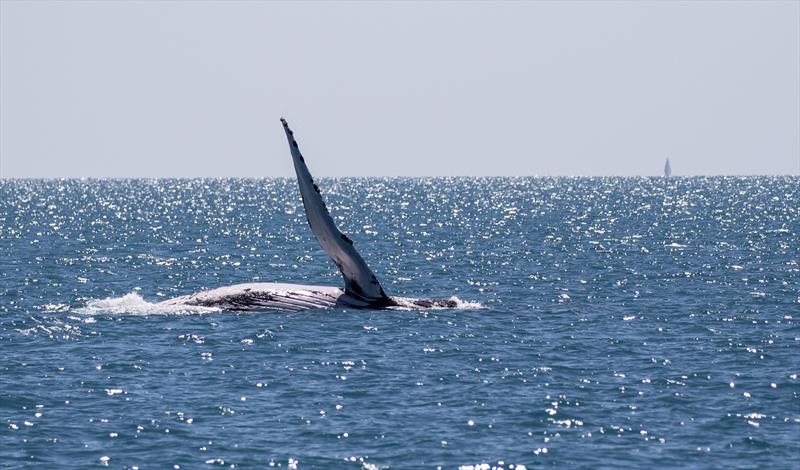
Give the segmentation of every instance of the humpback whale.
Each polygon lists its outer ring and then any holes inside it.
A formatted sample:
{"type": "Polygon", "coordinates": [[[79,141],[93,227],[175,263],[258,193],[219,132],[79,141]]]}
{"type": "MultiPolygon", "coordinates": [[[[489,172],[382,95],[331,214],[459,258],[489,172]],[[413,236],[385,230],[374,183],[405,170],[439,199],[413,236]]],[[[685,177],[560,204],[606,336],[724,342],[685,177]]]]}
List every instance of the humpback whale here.
{"type": "Polygon", "coordinates": [[[268,311],[272,310],[295,311],[313,308],[333,308],[344,307],[364,309],[383,309],[393,307],[420,308],[456,308],[458,303],[452,299],[421,299],[390,297],[385,293],[378,279],[355,248],[352,240],[337,228],[324,202],[319,188],[315,183],[292,131],[284,118],[280,119],[287,138],[307,221],[317,241],[339,270],[344,280],[344,287],[303,285],[276,283],[246,283],[209,290],[170,299],[156,304],[169,307],[181,305],[211,307],[235,311],[268,311]]]}

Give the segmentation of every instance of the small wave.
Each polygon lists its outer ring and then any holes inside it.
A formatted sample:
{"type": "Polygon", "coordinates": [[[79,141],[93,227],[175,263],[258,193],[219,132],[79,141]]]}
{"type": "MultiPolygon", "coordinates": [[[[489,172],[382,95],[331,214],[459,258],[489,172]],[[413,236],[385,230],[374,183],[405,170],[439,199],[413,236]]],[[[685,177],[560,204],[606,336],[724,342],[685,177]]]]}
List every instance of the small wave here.
{"type": "Polygon", "coordinates": [[[152,303],[145,300],[136,292],[132,292],[121,297],[89,300],[85,307],[72,310],[77,313],[89,315],[100,314],[139,315],[175,315],[198,314],[216,312],[222,310],[215,307],[210,307],[179,305],[162,305],[158,303],[152,303]]]}
{"type": "MultiPolygon", "coordinates": [[[[527,470],[526,466],[522,464],[510,464],[506,467],[504,461],[499,461],[497,465],[491,465],[486,463],[469,465],[461,465],[457,468],[460,470],[490,470],[503,468],[507,468],[511,470],[527,470]]],[[[547,448],[541,448],[533,451],[536,454],[543,453],[547,453],[547,448]]]]}
{"type": "Polygon", "coordinates": [[[676,248],[680,249],[685,248],[688,246],[684,244],[681,244],[674,242],[669,244],[664,244],[664,247],[671,248],[676,248]]]}
{"type": "Polygon", "coordinates": [[[44,304],[36,307],[44,312],[49,313],[53,313],[69,311],[69,304],[64,304],[58,303],[60,304],[44,304]]]}
{"type": "Polygon", "coordinates": [[[462,300],[455,296],[451,296],[449,300],[456,302],[456,309],[470,310],[483,309],[484,307],[480,302],[474,301],[462,300]]]}

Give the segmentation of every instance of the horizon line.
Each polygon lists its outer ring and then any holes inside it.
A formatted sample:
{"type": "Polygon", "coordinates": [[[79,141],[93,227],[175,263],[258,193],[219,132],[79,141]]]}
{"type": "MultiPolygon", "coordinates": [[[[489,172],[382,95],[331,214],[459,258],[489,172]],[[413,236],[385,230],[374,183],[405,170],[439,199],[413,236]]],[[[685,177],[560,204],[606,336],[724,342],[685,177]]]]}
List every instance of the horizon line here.
{"type": "MultiPolygon", "coordinates": [[[[507,178],[511,179],[538,178],[653,178],[661,179],[698,178],[738,178],[773,177],[800,177],[800,173],[796,174],[725,174],[673,175],[669,176],[659,175],[523,175],[419,175],[415,176],[405,175],[319,176],[316,179],[404,179],[444,179],[448,178],[471,179],[487,178],[494,179],[507,178]]],[[[0,181],[31,181],[36,180],[43,181],[76,180],[80,181],[91,180],[183,180],[200,179],[223,180],[227,179],[236,180],[289,179],[296,179],[294,175],[284,176],[273,175],[256,177],[252,176],[76,176],[54,177],[21,176],[7,177],[0,176],[0,181]]]]}

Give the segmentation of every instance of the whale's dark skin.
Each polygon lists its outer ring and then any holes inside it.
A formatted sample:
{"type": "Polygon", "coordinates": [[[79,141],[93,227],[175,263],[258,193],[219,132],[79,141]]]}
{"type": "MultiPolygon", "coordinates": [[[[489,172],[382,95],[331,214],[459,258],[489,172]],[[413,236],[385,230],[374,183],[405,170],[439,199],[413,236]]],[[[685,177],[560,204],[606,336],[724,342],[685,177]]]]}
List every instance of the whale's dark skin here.
{"type": "Polygon", "coordinates": [[[321,247],[336,265],[344,278],[345,288],[275,283],[250,283],[234,285],[200,292],[163,301],[158,305],[171,306],[180,305],[210,307],[233,311],[264,310],[296,311],[313,308],[337,308],[341,307],[366,309],[403,308],[457,308],[457,301],[448,299],[421,299],[390,297],[386,295],[378,279],[355,248],[352,240],[337,228],[311,175],[288,123],[282,118],[281,120],[288,142],[308,223],[321,247]]]}

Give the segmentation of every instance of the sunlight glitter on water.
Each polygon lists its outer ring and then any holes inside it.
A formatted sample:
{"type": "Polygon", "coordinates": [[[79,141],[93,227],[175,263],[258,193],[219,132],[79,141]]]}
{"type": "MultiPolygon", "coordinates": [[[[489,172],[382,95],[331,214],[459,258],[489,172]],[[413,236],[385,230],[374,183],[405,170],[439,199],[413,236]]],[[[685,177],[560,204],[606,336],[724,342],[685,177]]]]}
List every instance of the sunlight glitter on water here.
{"type": "Polygon", "coordinates": [[[338,220],[392,296],[465,299],[464,309],[360,311],[343,309],[248,314],[162,309],[156,302],[205,289],[254,280],[341,286],[341,276],[309,233],[293,180],[0,181],[0,411],[3,464],[82,468],[97,465],[146,468],[152,462],[185,468],[209,465],[286,468],[291,458],[299,468],[433,468],[533,466],[732,466],[752,462],[780,469],[798,453],[799,334],[796,311],[800,302],[798,178],[546,178],[344,179],[319,181],[338,220]]]}

